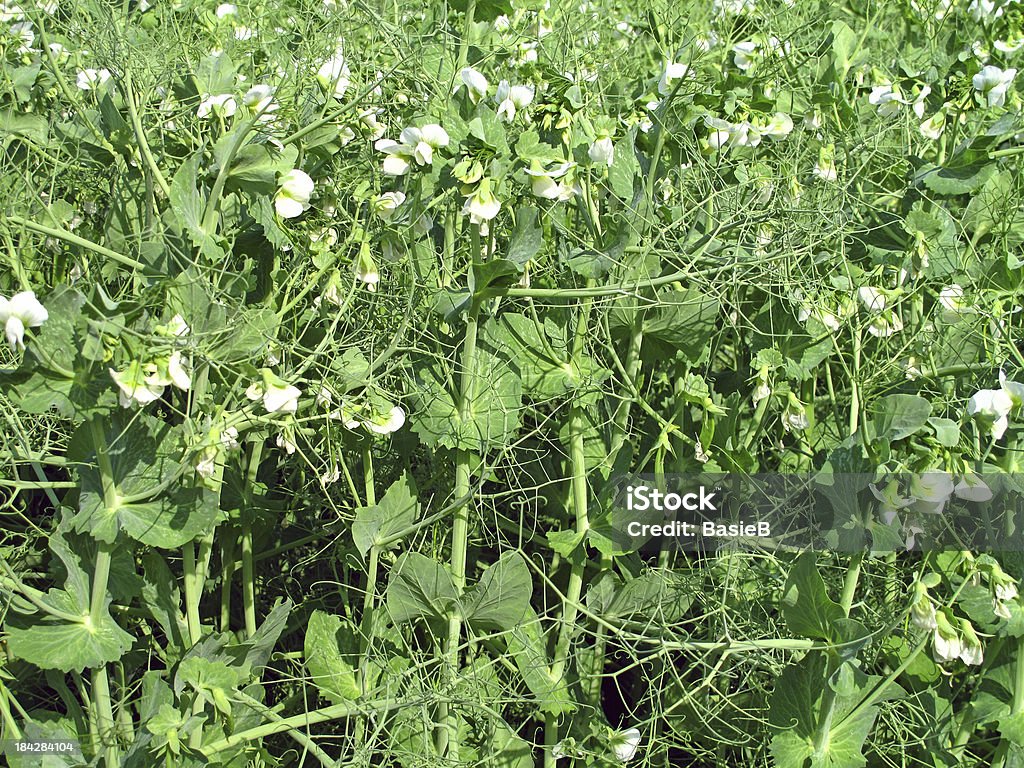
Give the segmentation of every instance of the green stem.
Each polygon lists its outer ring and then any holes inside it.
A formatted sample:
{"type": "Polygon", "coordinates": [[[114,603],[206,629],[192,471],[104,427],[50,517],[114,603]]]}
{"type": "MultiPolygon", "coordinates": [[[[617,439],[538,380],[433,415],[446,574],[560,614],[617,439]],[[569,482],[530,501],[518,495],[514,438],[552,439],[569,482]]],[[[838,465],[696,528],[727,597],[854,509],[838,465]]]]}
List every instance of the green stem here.
{"type": "MultiPolygon", "coordinates": [[[[469,521],[472,468],[475,458],[471,450],[463,448],[457,451],[453,495],[457,498],[467,497],[467,502],[456,507],[453,522],[450,566],[456,594],[461,595],[465,587],[469,521]]],[[[468,311],[460,363],[461,367],[459,405],[458,411],[461,424],[469,424],[472,418],[472,405],[476,389],[476,375],[475,364],[480,306],[475,300],[468,311]]],[[[440,757],[459,756],[457,724],[449,712],[447,702],[439,704],[436,737],[437,750],[440,757]]],[[[459,648],[462,632],[462,616],[457,607],[449,613],[447,635],[444,645],[444,656],[448,663],[448,673],[453,681],[457,677],[459,666],[459,648]]],[[[481,258],[481,247],[479,225],[473,225],[471,234],[472,262],[477,263],[481,258]]]]}
{"type": "Polygon", "coordinates": [[[195,544],[192,540],[184,544],[182,548],[183,573],[186,611],[186,619],[189,635],[189,644],[194,645],[201,640],[201,622],[199,612],[199,602],[197,568],[195,549],[195,544]]]}
{"type": "MultiPolygon", "coordinates": [[[[106,665],[102,665],[92,670],[92,695],[95,729],[101,744],[105,768],[114,768],[120,765],[120,761],[106,665]]],[[[99,626],[106,611],[111,560],[114,547],[112,543],[99,541],[97,545],[90,599],[89,627],[92,632],[99,626]]],[[[95,417],[90,423],[90,431],[101,481],[105,510],[110,514],[115,514],[120,504],[111,463],[107,450],[106,438],[101,422],[95,417]]]]}
{"type": "Polygon", "coordinates": [[[245,502],[240,512],[241,524],[242,592],[246,637],[252,637],[256,631],[255,588],[255,574],[254,567],[252,521],[251,515],[252,489],[255,482],[263,451],[263,437],[258,437],[253,441],[247,470],[246,485],[244,490],[245,502]]]}
{"type": "Polygon", "coordinates": [[[840,605],[847,617],[849,616],[853,603],[865,554],[860,552],[854,555],[845,576],[840,605]]]}
{"type": "MultiPolygon", "coordinates": [[[[571,496],[577,535],[584,537],[589,529],[588,496],[588,485],[584,446],[584,409],[579,405],[574,405],[570,415],[569,434],[569,454],[572,474],[571,479],[571,496]]],[[[563,609],[552,664],[548,674],[555,685],[561,684],[565,676],[571,639],[575,628],[582,590],[586,559],[578,552],[572,564],[567,587],[563,602],[563,609]]],[[[573,343],[572,358],[575,365],[579,364],[589,326],[589,317],[593,299],[585,299],[579,315],[573,343]]],[[[559,731],[557,719],[549,714],[545,720],[545,741],[544,760],[545,768],[554,768],[555,760],[552,749],[559,740],[559,731]]]]}
{"type": "Polygon", "coordinates": [[[135,104],[135,96],[132,78],[130,72],[126,71],[124,75],[123,89],[125,94],[125,100],[132,126],[135,133],[141,155],[153,175],[153,177],[166,198],[170,198],[170,187],[153,156],[135,104]]]}
{"type": "Polygon", "coordinates": [[[16,216],[7,216],[6,220],[12,224],[21,226],[31,231],[76,245],[108,258],[124,266],[144,272],[147,268],[141,262],[74,234],[66,230],[50,227],[16,216]]]}

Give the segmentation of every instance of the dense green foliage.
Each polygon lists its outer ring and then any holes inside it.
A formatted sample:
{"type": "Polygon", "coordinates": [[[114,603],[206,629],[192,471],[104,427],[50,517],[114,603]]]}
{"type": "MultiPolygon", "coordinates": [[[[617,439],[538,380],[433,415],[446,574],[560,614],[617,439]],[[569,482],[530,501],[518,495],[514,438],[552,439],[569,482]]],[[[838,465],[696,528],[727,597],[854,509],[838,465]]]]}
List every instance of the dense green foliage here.
{"type": "MultiPolygon", "coordinates": [[[[921,533],[910,513],[936,514],[951,495],[981,504],[990,485],[1016,494],[1023,404],[1021,118],[1014,68],[1024,47],[1019,4],[960,0],[838,4],[742,0],[690,3],[297,0],[281,3],[55,2],[0,5],[0,320],[7,342],[0,350],[0,739],[80,740],[81,756],[47,756],[50,766],[605,766],[1015,766],[1024,761],[1024,615],[1015,586],[1024,569],[1020,553],[908,551],[921,533]],[[668,551],[649,556],[621,546],[611,526],[613,488],[623,474],[865,472],[876,482],[853,489],[873,551],[849,555],[746,546],[706,555],[668,551]]],[[[11,766],[39,766],[39,755],[7,753],[11,766]]]]}

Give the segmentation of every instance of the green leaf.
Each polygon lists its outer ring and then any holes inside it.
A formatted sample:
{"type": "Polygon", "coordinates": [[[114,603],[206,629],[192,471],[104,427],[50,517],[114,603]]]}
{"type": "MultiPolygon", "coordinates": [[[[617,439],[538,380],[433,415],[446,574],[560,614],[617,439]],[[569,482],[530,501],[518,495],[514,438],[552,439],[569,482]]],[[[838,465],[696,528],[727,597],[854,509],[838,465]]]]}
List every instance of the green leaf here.
{"type": "Polygon", "coordinates": [[[315,684],[324,696],[334,704],[339,704],[359,698],[361,691],[356,675],[359,659],[358,649],[353,647],[356,631],[338,616],[315,610],[310,616],[306,626],[304,645],[304,660],[315,684]]]}
{"type": "Polygon", "coordinates": [[[808,638],[826,640],[833,640],[837,635],[836,622],[847,618],[841,606],[830,599],[827,595],[824,583],[816,567],[816,555],[811,552],[804,552],[798,559],[790,571],[784,587],[782,599],[783,614],[791,631],[808,638]]]}
{"type": "Polygon", "coordinates": [[[528,167],[532,160],[538,160],[543,164],[551,162],[565,162],[564,153],[558,148],[541,141],[537,132],[531,128],[522,132],[516,144],[516,153],[528,167]]]}
{"type": "Polygon", "coordinates": [[[478,347],[472,364],[476,379],[475,394],[468,406],[469,417],[465,421],[460,415],[455,394],[449,390],[450,380],[443,363],[434,360],[416,369],[417,391],[414,395],[417,407],[413,429],[427,445],[481,451],[507,443],[518,428],[522,401],[522,385],[513,360],[506,350],[500,354],[478,347]]]}
{"type": "Polygon", "coordinates": [[[493,259],[483,262],[474,262],[468,276],[469,289],[475,302],[479,303],[487,299],[503,295],[517,283],[523,270],[522,265],[507,259],[493,259]]]}
{"type": "Polygon", "coordinates": [[[70,622],[44,613],[28,617],[12,612],[7,613],[5,628],[11,654],[44,669],[55,669],[65,672],[80,672],[86,668],[94,668],[119,660],[132,646],[134,638],[120,627],[105,609],[98,620],[86,620],[87,608],[83,607],[80,601],[64,590],[50,589],[42,601],[55,609],[70,614],[83,616],[83,622],[70,622]]]}
{"type": "Polygon", "coordinates": [[[769,722],[778,731],[771,740],[770,749],[777,768],[860,768],[867,763],[862,751],[877,714],[877,707],[859,707],[860,701],[881,681],[881,677],[870,677],[856,670],[841,694],[837,692],[832,712],[823,712],[824,692],[828,684],[826,659],[823,655],[811,653],[783,671],[770,700],[769,722]]]}
{"type": "Polygon", "coordinates": [[[470,625],[479,630],[511,630],[520,623],[529,608],[533,590],[530,572],[522,556],[517,552],[506,552],[493,564],[484,571],[478,584],[466,592],[463,597],[463,614],[470,625]]]}
{"type": "Polygon", "coordinates": [[[995,163],[986,162],[954,166],[940,166],[932,164],[925,164],[918,169],[914,175],[913,183],[917,185],[922,184],[928,189],[937,194],[947,196],[970,194],[981,188],[997,169],[995,163]]]}
{"type": "Polygon", "coordinates": [[[231,700],[237,691],[238,686],[251,675],[246,668],[231,666],[222,661],[193,656],[182,661],[178,667],[176,679],[192,687],[200,697],[212,705],[223,715],[230,716],[232,712],[231,700]]]}
{"type": "Polygon", "coordinates": [[[70,452],[86,462],[80,466],[81,488],[78,513],[73,519],[73,530],[88,534],[101,541],[113,544],[120,530],[143,544],[161,548],[176,548],[210,530],[222,514],[210,490],[183,485],[174,478],[190,470],[182,466],[183,444],[181,429],[148,415],[117,412],[104,430],[117,505],[108,509],[95,456],[91,450],[90,429],[86,425],[74,436],[70,452]]]}
{"type": "Polygon", "coordinates": [[[840,80],[844,80],[855,60],[862,57],[857,56],[859,37],[844,21],[838,20],[833,22],[831,29],[833,66],[837,76],[840,80]]]}
{"type": "Polygon", "coordinates": [[[520,274],[524,266],[538,254],[543,246],[543,228],[538,225],[538,209],[531,205],[525,205],[518,208],[515,213],[516,221],[509,243],[507,256],[508,260],[520,268],[520,274]]]}
{"type": "Polygon", "coordinates": [[[225,256],[223,249],[216,243],[211,234],[204,229],[203,222],[207,200],[205,195],[197,186],[198,171],[204,160],[204,151],[199,150],[184,161],[175,174],[171,182],[169,199],[172,211],[179,225],[202,254],[212,261],[220,262],[225,256]]]}
{"type": "Polygon", "coordinates": [[[956,447],[959,443],[961,438],[960,427],[956,422],[946,418],[938,417],[929,417],[927,420],[928,425],[935,431],[936,439],[941,446],[952,448],[956,447]]]}
{"type": "Polygon", "coordinates": [[[0,108],[0,140],[9,137],[26,138],[44,148],[48,142],[48,136],[49,126],[45,118],[37,114],[20,114],[10,107],[0,108]]]}
{"type": "Polygon", "coordinates": [[[399,557],[391,572],[386,592],[387,607],[393,621],[397,623],[407,622],[419,618],[442,621],[457,601],[458,597],[450,575],[441,564],[419,553],[412,552],[399,557]]]}
{"type": "MultiPolygon", "coordinates": [[[[358,508],[353,526],[353,539],[361,555],[365,557],[372,546],[383,547],[385,541],[413,525],[419,516],[419,507],[415,484],[410,474],[406,472],[389,487],[380,502],[374,506],[358,508]]],[[[400,542],[396,539],[386,546],[387,550],[393,548],[400,542]]]]}
{"type": "Polygon", "coordinates": [[[636,129],[632,128],[628,135],[619,140],[614,146],[613,162],[609,169],[609,183],[614,194],[621,199],[628,201],[632,200],[633,194],[634,181],[640,175],[640,166],[637,160],[634,147],[636,129]]]}
{"type": "Polygon", "coordinates": [[[541,711],[557,715],[575,710],[575,706],[569,694],[568,681],[564,676],[561,680],[551,677],[544,639],[539,619],[530,608],[520,624],[508,634],[508,652],[513,658],[527,687],[535,698],[541,711]]]}
{"type": "Polygon", "coordinates": [[[643,322],[645,340],[660,342],[659,347],[650,353],[658,355],[679,353],[694,364],[700,359],[708,341],[718,328],[721,305],[717,298],[695,289],[676,290],[668,286],[659,290],[652,310],[644,309],[652,304],[648,301],[639,302],[634,299],[621,299],[615,306],[609,319],[614,331],[621,333],[628,332],[638,322],[643,322]]]}
{"type": "MultiPolygon", "coordinates": [[[[235,189],[242,189],[253,194],[271,195],[277,190],[277,177],[293,168],[298,155],[297,147],[290,145],[281,150],[268,143],[248,143],[236,152],[229,169],[226,188],[235,189]]],[[[237,132],[249,129],[245,123],[226,134],[218,141],[213,150],[218,169],[228,160],[228,153],[237,140],[237,132]]]]}
{"type": "Polygon", "coordinates": [[[881,437],[890,440],[899,440],[913,435],[927,424],[931,413],[931,405],[925,398],[915,395],[895,394],[880,398],[868,409],[873,419],[874,437],[881,437]]]}

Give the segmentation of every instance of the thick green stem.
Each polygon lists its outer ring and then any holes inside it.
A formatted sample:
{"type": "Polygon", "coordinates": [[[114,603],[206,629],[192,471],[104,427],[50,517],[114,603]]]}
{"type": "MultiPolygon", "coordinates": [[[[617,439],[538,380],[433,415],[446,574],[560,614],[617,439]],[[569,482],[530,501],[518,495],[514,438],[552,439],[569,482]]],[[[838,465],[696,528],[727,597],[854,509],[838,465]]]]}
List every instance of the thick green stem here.
{"type": "MultiPolygon", "coordinates": [[[[106,666],[102,665],[92,670],[92,684],[93,722],[101,745],[105,768],[114,768],[120,764],[119,751],[116,739],[116,731],[106,666]]],[[[90,631],[95,631],[100,625],[107,609],[107,590],[114,544],[98,541],[91,588],[89,622],[90,631]]],[[[89,424],[103,491],[104,505],[108,513],[115,514],[120,502],[115,483],[113,469],[107,450],[106,438],[102,425],[98,419],[93,419],[89,424]]]]}
{"type": "MultiPolygon", "coordinates": [[[[451,572],[457,595],[465,589],[468,540],[472,468],[475,458],[473,451],[463,448],[457,452],[453,493],[456,499],[467,497],[467,502],[456,507],[452,527],[451,572]]],[[[458,409],[460,424],[469,424],[472,419],[472,405],[476,389],[476,353],[480,306],[475,300],[468,313],[461,358],[460,392],[458,409]]],[[[437,750],[440,757],[457,756],[459,748],[456,722],[445,702],[439,704],[436,735],[437,750]]],[[[462,615],[456,607],[449,613],[446,639],[444,645],[444,655],[452,681],[457,676],[459,667],[459,649],[462,632],[462,615]]],[[[479,225],[472,225],[472,262],[477,263],[481,257],[479,225]]]]}
{"type": "MultiPolygon", "coordinates": [[[[584,537],[589,529],[587,470],[584,447],[584,408],[574,404],[570,415],[569,436],[569,454],[571,470],[571,499],[577,535],[584,537]]],[[[550,679],[558,685],[563,681],[568,661],[569,648],[575,628],[582,592],[583,580],[586,563],[585,558],[577,556],[572,565],[563,604],[563,610],[552,663],[549,673],[550,679]]],[[[572,354],[574,366],[579,364],[589,326],[589,318],[593,299],[586,299],[579,314],[574,339],[572,354]]],[[[545,768],[552,768],[556,765],[552,749],[559,740],[559,730],[556,718],[549,715],[545,721],[545,741],[544,760],[545,768]]]]}
{"type": "Polygon", "coordinates": [[[252,444],[244,492],[245,502],[240,512],[241,526],[242,594],[246,637],[251,637],[256,633],[255,580],[251,507],[252,501],[252,489],[255,482],[263,451],[263,437],[257,437],[252,444]]]}

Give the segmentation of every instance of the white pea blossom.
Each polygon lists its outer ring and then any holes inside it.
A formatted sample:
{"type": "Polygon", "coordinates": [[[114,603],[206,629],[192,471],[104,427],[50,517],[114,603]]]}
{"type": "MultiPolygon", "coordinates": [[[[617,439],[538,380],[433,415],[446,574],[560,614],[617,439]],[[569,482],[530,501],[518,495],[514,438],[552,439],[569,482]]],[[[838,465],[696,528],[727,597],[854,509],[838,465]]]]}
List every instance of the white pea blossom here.
{"type": "Polygon", "coordinates": [[[386,155],[383,164],[383,171],[386,175],[395,176],[405,175],[414,160],[419,166],[432,165],[434,150],[448,146],[450,137],[441,125],[429,124],[421,127],[407,127],[400,133],[400,142],[383,138],[376,141],[375,148],[386,155]]]}
{"type": "Polygon", "coordinates": [[[336,99],[342,99],[350,84],[350,70],[340,50],[322,64],[316,73],[316,79],[324,89],[336,99]]]}
{"type": "Polygon", "coordinates": [[[961,619],[960,623],[962,635],[961,640],[961,650],[959,654],[960,661],[968,665],[980,665],[983,661],[983,647],[970,621],[966,619],[961,619]]]}
{"type": "Polygon", "coordinates": [[[403,192],[397,191],[385,193],[375,198],[372,203],[372,208],[375,214],[385,221],[389,221],[393,218],[395,211],[406,201],[406,196],[403,192]]]}
{"type": "Polygon", "coordinates": [[[385,414],[370,419],[365,422],[366,427],[373,433],[383,435],[390,434],[398,430],[404,425],[406,418],[404,410],[399,406],[394,406],[385,414]]]}
{"type": "Polygon", "coordinates": [[[484,177],[480,181],[474,191],[468,195],[463,208],[463,214],[468,214],[472,223],[477,224],[483,224],[495,218],[500,210],[501,204],[491,191],[491,181],[490,177],[484,177]]]}
{"type": "Polygon", "coordinates": [[[733,46],[733,61],[736,67],[746,72],[753,67],[757,59],[757,54],[758,44],[752,40],[738,43],[733,46]]]}
{"type": "Polygon", "coordinates": [[[218,115],[222,117],[231,117],[237,112],[237,102],[234,96],[230,94],[221,94],[213,95],[205,93],[197,109],[197,117],[204,119],[214,115],[218,115]]]}
{"type": "Polygon", "coordinates": [[[966,472],[954,488],[954,495],[958,498],[966,501],[975,502],[985,502],[993,499],[993,492],[978,474],[971,472],[966,472]]]}
{"type": "Polygon", "coordinates": [[[250,88],[243,97],[243,105],[252,113],[259,116],[260,122],[267,122],[274,119],[273,113],[278,110],[279,104],[274,100],[275,88],[265,84],[259,84],[250,88]]]}
{"type": "Polygon", "coordinates": [[[310,200],[314,187],[314,183],[310,176],[300,169],[292,169],[281,177],[279,189],[275,197],[275,209],[282,218],[294,218],[299,216],[310,207],[310,200]]]}
{"type": "Polygon", "coordinates": [[[1009,416],[1014,406],[1013,400],[1005,388],[980,390],[972,395],[968,402],[967,411],[969,416],[977,419],[988,426],[990,436],[995,440],[1001,439],[1009,425],[1009,416]]]}
{"type": "Polygon", "coordinates": [[[949,622],[944,611],[936,614],[936,627],[933,631],[933,658],[940,663],[951,661],[959,658],[963,649],[960,636],[949,622]]]}
{"type": "Polygon", "coordinates": [[[972,82],[975,89],[988,107],[1004,106],[1008,88],[1013,81],[1017,72],[1014,68],[1003,70],[995,66],[987,65],[973,77],[972,82]]]}
{"type": "Polygon", "coordinates": [[[134,402],[140,405],[146,405],[153,402],[162,396],[164,389],[164,385],[154,382],[147,373],[144,366],[138,360],[132,360],[122,372],[109,367],[107,371],[119,389],[119,402],[122,407],[127,408],[134,402]]]}
{"type": "Polygon", "coordinates": [[[93,69],[89,68],[78,72],[76,82],[79,89],[87,91],[97,89],[111,79],[111,73],[106,69],[93,69]]]}
{"type": "Polygon", "coordinates": [[[903,330],[903,324],[901,319],[894,311],[890,310],[879,314],[874,318],[867,328],[868,333],[878,338],[886,338],[895,334],[903,330]]]}
{"type": "Polygon", "coordinates": [[[604,135],[596,139],[590,146],[588,152],[588,156],[592,162],[598,165],[604,165],[611,167],[614,161],[614,148],[611,137],[604,135]]]}
{"type": "Polygon", "coordinates": [[[26,328],[39,327],[48,319],[48,312],[36,298],[33,291],[24,291],[13,295],[10,299],[0,296],[0,325],[3,325],[6,339],[12,351],[25,348],[24,335],[26,328]]]}
{"type": "Polygon", "coordinates": [[[885,83],[874,87],[868,97],[869,103],[876,106],[878,115],[882,117],[891,117],[899,113],[900,109],[907,103],[898,87],[888,83],[885,83]]]}
{"type": "Polygon", "coordinates": [[[662,96],[667,96],[674,88],[677,80],[687,77],[690,73],[690,68],[686,63],[667,61],[664,68],[658,84],[658,93],[662,96]]]}
{"type": "Polygon", "coordinates": [[[262,399],[263,404],[268,413],[282,412],[293,413],[297,412],[298,402],[301,391],[298,387],[289,384],[278,377],[268,369],[262,369],[263,382],[254,382],[245,392],[247,398],[254,401],[262,399]]]}
{"type": "Polygon", "coordinates": [[[182,390],[189,390],[192,384],[191,377],[187,371],[180,351],[174,351],[168,359],[167,366],[168,374],[172,384],[176,387],[182,390]]]}
{"type": "Polygon", "coordinates": [[[613,734],[611,741],[611,745],[615,759],[621,763],[626,763],[633,759],[637,751],[641,738],[641,732],[636,728],[629,729],[613,734]]]}
{"type": "Polygon", "coordinates": [[[572,198],[573,192],[572,186],[556,181],[564,176],[575,165],[570,162],[562,163],[552,169],[545,169],[538,160],[534,160],[526,171],[527,175],[530,176],[531,190],[534,195],[543,199],[566,201],[572,198]]]}
{"type": "Polygon", "coordinates": [[[794,129],[794,124],[792,119],[788,114],[781,112],[776,112],[768,121],[765,125],[761,126],[759,130],[765,136],[775,141],[780,141],[787,137],[794,129]]]}
{"type": "Polygon", "coordinates": [[[238,14],[238,10],[236,5],[229,3],[222,3],[215,10],[215,14],[217,18],[221,19],[238,14]]]}
{"type": "Polygon", "coordinates": [[[510,123],[514,120],[518,110],[522,110],[532,102],[535,92],[534,86],[524,85],[511,86],[508,80],[502,80],[499,84],[494,99],[498,105],[497,116],[499,120],[510,123]]]}
{"type": "Polygon", "coordinates": [[[884,310],[886,306],[886,297],[880,290],[870,286],[861,286],[858,291],[858,296],[862,304],[871,312],[880,312],[884,310]]]}
{"type": "Polygon", "coordinates": [[[357,279],[363,283],[369,292],[375,292],[380,280],[379,270],[370,252],[368,244],[364,244],[357,256],[354,263],[354,272],[357,279]]]}
{"type": "Polygon", "coordinates": [[[471,67],[464,67],[459,74],[462,83],[456,86],[456,91],[465,85],[471,101],[475,104],[485,97],[489,88],[489,84],[485,76],[477,70],[471,67]]]}

